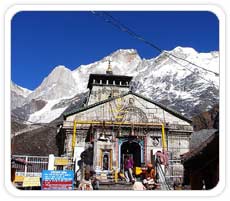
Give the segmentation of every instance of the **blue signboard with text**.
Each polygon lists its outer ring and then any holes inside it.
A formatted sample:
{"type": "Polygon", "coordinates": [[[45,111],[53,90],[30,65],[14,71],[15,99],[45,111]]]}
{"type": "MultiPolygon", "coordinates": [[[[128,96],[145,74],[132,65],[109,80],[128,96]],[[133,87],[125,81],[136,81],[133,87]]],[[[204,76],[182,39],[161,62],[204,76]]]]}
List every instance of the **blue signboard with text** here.
{"type": "Polygon", "coordinates": [[[42,189],[47,190],[71,190],[73,189],[74,177],[74,171],[70,170],[43,170],[42,173],[42,189]]]}

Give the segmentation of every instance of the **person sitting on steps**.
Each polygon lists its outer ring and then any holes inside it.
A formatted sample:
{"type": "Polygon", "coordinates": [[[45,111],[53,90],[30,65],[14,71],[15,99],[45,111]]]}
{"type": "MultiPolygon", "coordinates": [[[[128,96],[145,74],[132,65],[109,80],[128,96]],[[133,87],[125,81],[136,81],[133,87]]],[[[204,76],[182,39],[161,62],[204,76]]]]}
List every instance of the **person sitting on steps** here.
{"type": "Polygon", "coordinates": [[[147,166],[147,168],[146,172],[144,176],[145,180],[144,178],[143,183],[145,185],[146,189],[154,189],[156,185],[155,180],[155,169],[154,169],[152,164],[150,162],[147,166]]]}

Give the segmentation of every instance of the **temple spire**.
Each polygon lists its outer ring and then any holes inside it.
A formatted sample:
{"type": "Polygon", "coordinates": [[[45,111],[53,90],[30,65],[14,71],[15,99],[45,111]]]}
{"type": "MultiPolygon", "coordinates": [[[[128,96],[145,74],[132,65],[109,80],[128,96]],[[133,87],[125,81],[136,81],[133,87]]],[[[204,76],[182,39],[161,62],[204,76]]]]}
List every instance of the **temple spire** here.
{"type": "Polygon", "coordinates": [[[106,71],[106,74],[113,74],[113,72],[111,66],[111,61],[109,59],[108,63],[108,67],[106,71]]]}

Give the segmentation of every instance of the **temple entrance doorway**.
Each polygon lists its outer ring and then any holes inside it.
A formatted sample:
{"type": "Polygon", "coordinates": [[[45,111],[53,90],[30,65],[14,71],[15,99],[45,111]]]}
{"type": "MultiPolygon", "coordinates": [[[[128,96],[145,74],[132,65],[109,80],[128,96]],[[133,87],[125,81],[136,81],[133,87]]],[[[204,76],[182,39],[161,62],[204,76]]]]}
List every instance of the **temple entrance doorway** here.
{"type": "Polygon", "coordinates": [[[120,165],[122,166],[120,166],[123,171],[124,169],[124,160],[126,156],[129,156],[133,158],[134,163],[134,167],[136,166],[140,167],[141,165],[141,147],[137,142],[133,141],[125,141],[127,142],[123,142],[122,146],[121,144],[120,160],[121,164],[120,165]]]}

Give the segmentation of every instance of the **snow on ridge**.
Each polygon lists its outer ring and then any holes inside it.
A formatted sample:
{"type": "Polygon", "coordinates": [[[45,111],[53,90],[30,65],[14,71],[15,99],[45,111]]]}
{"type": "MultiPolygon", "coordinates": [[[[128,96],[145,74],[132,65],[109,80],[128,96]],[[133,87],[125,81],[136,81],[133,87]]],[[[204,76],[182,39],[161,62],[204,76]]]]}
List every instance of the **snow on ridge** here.
{"type": "Polygon", "coordinates": [[[55,71],[64,70],[69,71],[71,70],[67,68],[67,67],[63,65],[59,65],[57,66],[53,69],[51,73],[55,71]]]}
{"type": "Polygon", "coordinates": [[[114,52],[110,54],[110,56],[118,54],[126,53],[129,54],[138,54],[137,50],[135,49],[119,49],[114,52]]]}
{"type": "Polygon", "coordinates": [[[48,123],[59,117],[66,109],[68,106],[51,110],[54,105],[60,102],[61,99],[57,99],[55,100],[49,100],[47,104],[40,110],[30,115],[29,119],[28,120],[29,122],[38,123],[48,123]]]}
{"type": "Polygon", "coordinates": [[[191,47],[187,47],[177,46],[177,47],[169,51],[166,52],[174,53],[178,53],[189,54],[187,55],[193,54],[193,55],[198,53],[195,49],[191,47]]]}
{"type": "Polygon", "coordinates": [[[213,72],[218,73],[219,73],[219,54],[217,51],[213,51],[209,53],[202,53],[197,52],[194,48],[178,46],[172,50],[168,51],[165,51],[158,56],[154,61],[158,64],[156,69],[155,70],[163,68],[167,69],[166,68],[168,64],[168,68],[170,68],[174,67],[173,70],[178,69],[177,72],[180,76],[178,77],[185,78],[185,75],[188,75],[192,73],[192,72],[197,73],[200,78],[199,82],[208,82],[204,80],[207,80],[214,83],[213,84],[218,87],[219,81],[219,77],[214,74],[214,73],[203,70],[202,68],[213,71],[213,72]],[[176,56],[177,57],[188,60],[190,62],[194,63],[195,65],[190,64],[187,62],[180,59],[174,58],[170,59],[167,55],[167,53],[169,53],[176,56]],[[173,61],[174,60],[175,60],[182,65],[180,65],[173,61]],[[184,70],[185,74],[183,76],[183,72],[184,70]],[[201,78],[204,77],[204,79],[201,78]],[[198,67],[200,66],[201,68],[198,67]]]}
{"type": "Polygon", "coordinates": [[[116,51],[98,61],[95,62],[87,65],[81,65],[71,72],[77,84],[78,90],[80,92],[85,92],[87,87],[88,79],[90,74],[104,74],[106,71],[108,67],[108,61],[111,61],[111,66],[113,70],[113,74],[118,75],[126,75],[128,74],[132,76],[132,75],[136,75],[137,72],[136,69],[138,65],[141,61],[141,59],[137,52],[137,50],[133,49],[120,49],[116,51]]]}
{"type": "Polygon", "coordinates": [[[75,95],[77,91],[76,83],[71,70],[62,65],[58,66],[57,65],[47,77],[43,79],[41,85],[36,88],[33,93],[32,93],[28,96],[28,100],[30,100],[36,98],[41,98],[45,100],[54,100],[59,98],[68,97],[75,95]]]}
{"type": "Polygon", "coordinates": [[[104,74],[108,66],[108,61],[111,60],[111,66],[115,75],[124,75],[133,76],[135,81],[138,83],[137,92],[148,97],[159,99],[163,98],[165,99],[167,93],[172,94],[174,98],[188,100],[195,98],[197,94],[208,89],[211,85],[199,77],[199,75],[210,81],[217,87],[219,82],[219,77],[217,77],[213,74],[208,73],[194,66],[192,66],[186,62],[179,61],[188,68],[182,67],[168,58],[165,52],[169,52],[179,57],[185,58],[194,63],[203,67],[217,72],[219,65],[219,53],[215,51],[208,53],[200,53],[192,48],[178,46],[172,50],[161,53],[158,57],[146,60],[147,59],[141,59],[136,50],[134,49],[120,49],[116,51],[96,62],[86,65],[81,65],[72,71],[63,65],[56,66],[49,75],[45,78],[40,86],[28,96],[31,98],[40,98],[48,102],[44,108],[30,115],[29,121],[36,122],[49,122],[60,116],[67,107],[59,108],[51,110],[51,108],[65,98],[70,98],[80,93],[86,92],[88,80],[90,74],[104,74]],[[188,87],[193,86],[197,86],[194,89],[184,90],[180,87],[180,82],[188,87]],[[191,69],[198,75],[196,76],[187,69],[187,68],[191,69]]]}
{"type": "Polygon", "coordinates": [[[26,96],[27,96],[31,93],[33,92],[33,91],[23,87],[20,87],[25,95],[26,96]]]}
{"type": "Polygon", "coordinates": [[[16,84],[12,81],[11,82],[11,91],[14,91],[15,93],[24,97],[27,97],[30,93],[34,92],[33,91],[26,88],[20,86],[16,84]]]}

